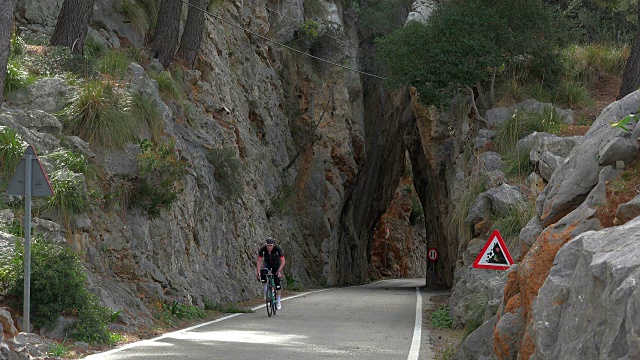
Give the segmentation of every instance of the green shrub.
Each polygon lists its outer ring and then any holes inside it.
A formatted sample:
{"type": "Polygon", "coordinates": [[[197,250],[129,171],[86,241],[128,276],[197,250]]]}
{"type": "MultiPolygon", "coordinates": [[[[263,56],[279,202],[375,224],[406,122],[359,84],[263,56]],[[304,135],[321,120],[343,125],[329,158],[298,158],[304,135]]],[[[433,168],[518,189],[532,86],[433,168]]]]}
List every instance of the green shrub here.
{"type": "Polygon", "coordinates": [[[0,173],[0,186],[5,189],[14,173],[21,160],[26,147],[21,138],[14,129],[6,127],[0,127],[0,168],[2,169],[0,173]]]}
{"type": "Polygon", "coordinates": [[[316,21],[310,20],[308,20],[304,22],[299,26],[299,31],[306,37],[311,40],[313,40],[317,38],[320,34],[320,24],[316,21]]]}
{"type": "Polygon", "coordinates": [[[83,50],[83,54],[89,62],[94,62],[102,56],[104,55],[107,50],[106,46],[95,39],[91,36],[87,36],[84,46],[83,50]]]}
{"type": "Polygon", "coordinates": [[[515,149],[518,141],[528,135],[535,131],[542,132],[558,133],[562,129],[564,125],[560,120],[559,115],[553,111],[548,110],[541,113],[536,113],[520,111],[515,113],[511,118],[500,125],[494,140],[495,146],[495,150],[502,155],[506,155],[515,149]]]}
{"type": "Polygon", "coordinates": [[[431,324],[437,328],[452,328],[452,320],[447,306],[440,306],[432,315],[431,324]]]}
{"type": "Polygon", "coordinates": [[[23,39],[16,34],[14,33],[11,38],[10,43],[10,51],[9,60],[14,59],[20,57],[24,55],[26,51],[26,44],[23,39]]]}
{"type": "Polygon", "coordinates": [[[409,221],[411,225],[416,225],[417,221],[424,215],[424,211],[421,203],[420,200],[417,195],[413,195],[411,198],[412,206],[411,205],[411,210],[409,218],[409,221]]]}
{"type": "Polygon", "coordinates": [[[120,79],[126,75],[128,67],[132,61],[125,49],[108,49],[96,61],[96,68],[99,72],[113,76],[120,79]]]}
{"type": "Polygon", "coordinates": [[[305,289],[296,279],[291,276],[289,276],[285,275],[285,279],[286,287],[288,290],[301,292],[306,290],[305,289]]]}
{"type": "MultiPolygon", "coordinates": [[[[88,292],[84,285],[86,275],[79,258],[71,249],[55,244],[41,237],[35,237],[32,242],[31,253],[31,318],[35,326],[41,327],[52,328],[60,315],[71,316],[78,315],[78,319],[75,323],[75,330],[71,331],[76,340],[101,343],[102,339],[108,338],[106,324],[108,317],[109,309],[100,306],[94,295],[88,292]],[[87,328],[87,333],[81,330],[87,328]]],[[[23,287],[23,246],[18,242],[10,267],[8,293],[15,307],[22,305],[23,287]]]]}
{"type": "Polygon", "coordinates": [[[506,166],[504,172],[507,177],[511,179],[515,177],[520,178],[529,174],[535,170],[535,166],[530,160],[530,155],[529,151],[520,151],[516,148],[511,151],[503,156],[504,161],[506,166]]]}
{"type": "Polygon", "coordinates": [[[170,324],[174,323],[174,320],[179,319],[186,319],[188,320],[204,318],[206,316],[205,311],[197,307],[189,305],[184,305],[176,301],[171,304],[162,304],[162,308],[160,313],[155,314],[156,318],[170,324]]]}
{"type": "Polygon", "coordinates": [[[580,45],[576,44],[565,48],[561,51],[563,63],[566,70],[568,79],[571,81],[593,85],[597,83],[603,75],[613,76],[617,77],[622,75],[625,65],[627,48],[619,46],[603,44],[596,44],[580,45]]]}
{"type": "Polygon", "coordinates": [[[555,103],[567,107],[572,108],[584,105],[589,105],[593,103],[593,101],[587,89],[579,83],[568,81],[561,81],[558,85],[554,94],[553,101],[555,103]]]}
{"type": "Polygon", "coordinates": [[[464,222],[468,214],[468,210],[475,201],[477,196],[486,190],[486,178],[476,171],[459,183],[459,187],[454,197],[451,202],[449,215],[446,220],[445,229],[448,238],[471,238],[469,226],[464,222]]]}
{"type": "Polygon", "coordinates": [[[8,62],[6,71],[5,76],[4,91],[5,95],[25,87],[29,84],[30,80],[28,73],[17,60],[12,60],[8,62]]]}
{"type": "Polygon", "coordinates": [[[87,142],[109,147],[117,147],[135,139],[140,126],[129,117],[131,106],[131,96],[122,90],[116,91],[113,84],[96,80],[88,80],[72,96],[69,105],[62,113],[66,130],[70,133],[78,136],[87,142]]]}
{"type": "Polygon", "coordinates": [[[517,245],[517,240],[521,230],[535,214],[535,208],[533,203],[526,202],[523,206],[514,206],[510,207],[505,215],[493,219],[492,230],[499,230],[502,236],[505,240],[508,247],[512,248],[517,245]]]}
{"type": "Polygon", "coordinates": [[[487,301],[486,295],[479,293],[475,293],[470,302],[465,305],[465,319],[464,336],[465,338],[483,324],[484,314],[485,314],[487,301]]]}
{"type": "Polygon", "coordinates": [[[139,93],[137,93],[132,96],[131,105],[131,114],[133,119],[135,119],[135,123],[141,124],[146,123],[153,139],[159,138],[161,136],[164,129],[164,117],[162,112],[150,98],[139,93]]]}
{"type": "Polygon", "coordinates": [[[178,199],[178,195],[182,189],[178,186],[180,181],[186,174],[187,163],[182,160],[175,150],[175,140],[171,139],[163,143],[154,144],[145,139],[141,144],[142,152],[138,155],[139,183],[137,190],[133,195],[132,203],[144,209],[151,218],[157,217],[160,213],[161,209],[169,207],[178,199]]]}
{"type": "Polygon", "coordinates": [[[182,93],[178,84],[170,72],[165,70],[160,72],[150,72],[148,75],[157,82],[161,95],[165,96],[166,98],[178,101],[182,99],[182,93]]]}
{"type": "Polygon", "coordinates": [[[56,164],[58,169],[65,168],[75,173],[86,173],[88,168],[87,162],[85,156],[81,154],[76,153],[70,150],[62,150],[47,154],[45,157],[53,160],[56,164]]]}
{"type": "Polygon", "coordinates": [[[130,22],[136,30],[143,34],[152,32],[155,27],[157,17],[159,10],[159,0],[123,0],[122,3],[121,11],[130,22]]]}
{"type": "Polygon", "coordinates": [[[73,215],[82,213],[88,210],[88,200],[86,191],[83,183],[78,178],[65,178],[53,177],[51,184],[54,190],[54,195],[49,197],[43,209],[51,209],[56,211],[60,219],[68,226],[73,215]]]}
{"type": "Polygon", "coordinates": [[[207,151],[206,156],[208,162],[212,164],[214,168],[214,177],[217,183],[221,186],[223,195],[228,199],[235,199],[241,197],[244,192],[241,176],[243,166],[241,161],[237,158],[235,150],[230,147],[225,147],[223,148],[214,148],[207,151]]]}

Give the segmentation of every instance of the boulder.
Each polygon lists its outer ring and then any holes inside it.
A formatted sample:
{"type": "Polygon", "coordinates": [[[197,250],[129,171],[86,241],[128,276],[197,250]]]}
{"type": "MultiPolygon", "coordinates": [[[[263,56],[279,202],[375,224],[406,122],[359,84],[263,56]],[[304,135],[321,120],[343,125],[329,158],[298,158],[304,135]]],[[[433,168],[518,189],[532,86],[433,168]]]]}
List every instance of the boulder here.
{"type": "Polygon", "coordinates": [[[640,216],[640,194],[628,202],[620,205],[617,210],[615,217],[618,221],[619,224],[623,224],[639,216],[640,216]]]}

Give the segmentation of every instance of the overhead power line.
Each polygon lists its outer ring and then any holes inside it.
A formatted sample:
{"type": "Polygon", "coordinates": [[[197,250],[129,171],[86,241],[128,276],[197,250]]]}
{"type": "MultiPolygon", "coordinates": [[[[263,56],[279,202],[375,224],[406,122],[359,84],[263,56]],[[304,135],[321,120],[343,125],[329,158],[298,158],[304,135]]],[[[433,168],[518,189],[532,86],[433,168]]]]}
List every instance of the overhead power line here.
{"type": "Polygon", "coordinates": [[[264,40],[275,44],[285,48],[289,50],[325,63],[364,75],[384,80],[387,78],[381,76],[365,72],[352,68],[309,54],[266,37],[248,29],[246,29],[239,25],[237,25],[223,18],[213,14],[199,7],[192,4],[185,0],[178,0],[183,3],[205,13],[205,14],[222,22],[226,24],[241,30],[252,34],[264,40]]]}
{"type": "MultiPolygon", "coordinates": [[[[274,13],[283,18],[285,18],[297,24],[303,24],[303,23],[294,18],[290,16],[285,15],[269,7],[260,4],[252,0],[244,0],[255,5],[263,8],[270,12],[274,13]]],[[[327,33],[327,31],[321,31],[323,35],[329,38],[346,45],[352,46],[352,44],[345,40],[334,37],[327,33]]],[[[357,49],[368,54],[373,56],[374,54],[369,51],[359,47],[357,49]]]]}

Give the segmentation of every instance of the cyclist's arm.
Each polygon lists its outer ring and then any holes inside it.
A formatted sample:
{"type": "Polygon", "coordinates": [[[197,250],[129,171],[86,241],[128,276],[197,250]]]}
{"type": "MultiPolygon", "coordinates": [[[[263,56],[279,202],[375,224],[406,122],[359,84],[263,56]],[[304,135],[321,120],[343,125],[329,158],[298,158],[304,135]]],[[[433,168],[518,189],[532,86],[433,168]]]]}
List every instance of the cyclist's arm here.
{"type": "Polygon", "coordinates": [[[256,274],[260,275],[260,271],[262,267],[263,258],[259,254],[256,264],[256,274]]]}
{"type": "Polygon", "coordinates": [[[277,272],[281,274],[282,274],[282,269],[284,268],[286,261],[284,256],[281,256],[280,259],[280,265],[277,272]]]}

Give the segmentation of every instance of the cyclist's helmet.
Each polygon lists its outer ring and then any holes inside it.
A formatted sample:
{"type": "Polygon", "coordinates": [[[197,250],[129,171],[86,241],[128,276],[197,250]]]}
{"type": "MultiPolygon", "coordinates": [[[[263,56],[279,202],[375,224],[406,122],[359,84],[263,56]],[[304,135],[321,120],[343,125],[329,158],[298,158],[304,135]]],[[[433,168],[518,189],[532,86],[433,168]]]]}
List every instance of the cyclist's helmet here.
{"type": "Polygon", "coordinates": [[[268,245],[274,245],[275,243],[275,239],[272,237],[267,237],[265,241],[265,244],[268,245]]]}

